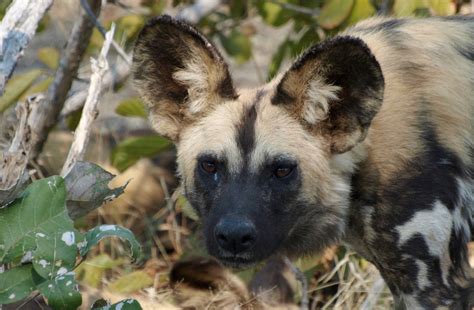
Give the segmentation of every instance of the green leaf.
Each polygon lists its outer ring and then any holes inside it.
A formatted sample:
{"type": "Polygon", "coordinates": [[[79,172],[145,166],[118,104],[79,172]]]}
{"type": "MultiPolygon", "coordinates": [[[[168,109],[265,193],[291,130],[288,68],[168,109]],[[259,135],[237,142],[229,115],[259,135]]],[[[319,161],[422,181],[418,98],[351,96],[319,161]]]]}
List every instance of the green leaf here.
{"type": "Polygon", "coordinates": [[[37,78],[41,75],[42,71],[38,69],[34,69],[21,74],[17,74],[10,79],[5,89],[4,95],[0,97],[0,113],[4,112],[7,108],[16,103],[16,102],[20,97],[33,83],[37,78]]]}
{"type": "Polygon", "coordinates": [[[56,48],[48,47],[43,47],[45,48],[40,48],[37,53],[39,60],[51,69],[56,70],[59,64],[60,57],[60,53],[59,52],[56,48]]]}
{"type": "Polygon", "coordinates": [[[123,29],[126,39],[129,40],[135,37],[138,33],[143,27],[145,23],[144,17],[141,15],[127,15],[125,16],[120,18],[117,22],[119,29],[123,29]]]}
{"type": "Polygon", "coordinates": [[[359,21],[367,18],[374,15],[376,11],[372,4],[371,5],[371,0],[355,0],[353,8],[347,20],[347,25],[351,25],[356,23],[359,21]]]}
{"type": "Polygon", "coordinates": [[[15,259],[22,257],[25,252],[36,248],[35,239],[43,235],[50,235],[58,232],[73,231],[73,223],[67,214],[66,205],[66,191],[64,180],[58,176],[53,176],[48,178],[33,182],[26,190],[21,197],[12,202],[9,206],[0,210],[0,263],[4,263],[11,262],[15,259]]]}
{"type": "Polygon", "coordinates": [[[53,80],[53,77],[49,77],[47,78],[42,80],[36,83],[31,86],[21,95],[19,99],[22,100],[26,99],[28,96],[39,93],[42,93],[46,91],[53,80]]]}
{"type": "Polygon", "coordinates": [[[128,183],[124,184],[123,186],[111,189],[108,187],[108,183],[116,176],[106,171],[99,166],[89,162],[78,161],[65,176],[65,182],[67,190],[67,206],[69,215],[73,220],[81,217],[105,203],[114,199],[123,193],[128,183]]]}
{"type": "MultiPolygon", "coordinates": [[[[270,1],[261,0],[257,2],[257,8],[259,13],[267,24],[277,27],[282,25],[289,21],[292,16],[292,12],[283,8],[281,4],[274,3],[270,1]]],[[[282,0],[281,3],[288,3],[288,0],[282,0]]]]}
{"type": "Polygon", "coordinates": [[[163,151],[172,148],[172,143],[168,140],[160,136],[152,135],[154,136],[135,137],[126,139],[111,151],[111,159],[112,165],[120,171],[123,171],[132,165],[141,158],[146,157],[153,157],[163,151]]]}
{"type": "Polygon", "coordinates": [[[67,310],[69,309],[74,310],[78,308],[82,303],[82,299],[81,295],[78,291],[77,283],[74,277],[74,273],[71,272],[53,279],[45,281],[37,285],[37,287],[43,296],[46,297],[48,305],[54,309],[67,310]]]}
{"type": "Polygon", "coordinates": [[[90,286],[96,288],[100,285],[104,272],[109,269],[119,266],[125,261],[121,258],[117,259],[113,259],[108,255],[104,253],[87,260],[82,263],[76,270],[79,277],[78,280],[90,286]]]}
{"type": "Polygon", "coordinates": [[[291,57],[296,57],[306,50],[306,49],[315,44],[320,40],[316,30],[314,28],[310,27],[305,30],[300,36],[298,40],[295,40],[294,44],[291,45],[291,57]]]}
{"type": "Polygon", "coordinates": [[[36,250],[33,251],[33,266],[38,275],[46,279],[53,279],[54,277],[63,275],[72,270],[76,262],[77,248],[76,243],[79,234],[76,231],[72,230],[57,233],[52,235],[40,235],[36,236],[36,250]]]}
{"type": "Polygon", "coordinates": [[[330,30],[335,28],[341,24],[350,14],[355,0],[328,0],[322,8],[318,20],[322,28],[330,30]]]}
{"type": "Polygon", "coordinates": [[[94,228],[88,231],[85,235],[85,239],[83,244],[79,245],[80,251],[81,256],[85,256],[93,246],[97,245],[102,239],[109,237],[118,237],[123,240],[128,241],[130,248],[131,252],[131,256],[134,261],[138,259],[141,253],[141,248],[139,243],[136,239],[132,232],[128,229],[117,225],[102,225],[94,228]]]}
{"type": "Polygon", "coordinates": [[[277,74],[291,44],[291,40],[290,42],[288,38],[284,41],[283,41],[277,49],[277,51],[272,57],[269,67],[267,79],[269,81],[277,74]]]}
{"type": "Polygon", "coordinates": [[[91,309],[98,310],[141,310],[142,308],[138,302],[139,301],[137,301],[133,299],[126,299],[112,305],[108,305],[103,307],[94,307],[91,309]]]}
{"type": "Polygon", "coordinates": [[[0,274],[0,304],[7,304],[15,302],[20,300],[26,297],[34,290],[35,284],[32,277],[32,267],[31,263],[26,265],[20,266],[6,271],[0,274]]]}
{"type": "Polygon", "coordinates": [[[412,16],[416,10],[422,7],[426,7],[424,4],[424,0],[395,0],[393,7],[394,14],[398,17],[408,16],[412,16]]]}
{"type": "Polygon", "coordinates": [[[121,101],[116,108],[116,113],[122,116],[134,116],[141,117],[146,119],[147,118],[147,114],[144,103],[142,102],[140,98],[136,97],[132,98],[131,98],[121,101]]]}
{"type": "Polygon", "coordinates": [[[121,276],[115,281],[108,285],[108,287],[110,290],[118,293],[129,294],[150,286],[154,284],[154,279],[150,276],[144,271],[140,270],[141,271],[135,271],[129,274],[121,276]]]}
{"type": "Polygon", "coordinates": [[[250,39],[234,29],[228,36],[222,35],[224,34],[219,33],[219,37],[223,47],[229,56],[233,57],[236,61],[236,62],[240,64],[245,62],[251,58],[252,52],[252,45],[250,39]]]}
{"type": "Polygon", "coordinates": [[[68,115],[67,114],[66,120],[66,124],[69,130],[74,131],[77,127],[79,123],[82,116],[82,114],[83,108],[77,109],[79,110],[74,111],[68,115]]]}
{"type": "Polygon", "coordinates": [[[453,1],[447,0],[428,0],[429,7],[437,14],[435,15],[444,16],[455,14],[455,5],[453,1]]]}

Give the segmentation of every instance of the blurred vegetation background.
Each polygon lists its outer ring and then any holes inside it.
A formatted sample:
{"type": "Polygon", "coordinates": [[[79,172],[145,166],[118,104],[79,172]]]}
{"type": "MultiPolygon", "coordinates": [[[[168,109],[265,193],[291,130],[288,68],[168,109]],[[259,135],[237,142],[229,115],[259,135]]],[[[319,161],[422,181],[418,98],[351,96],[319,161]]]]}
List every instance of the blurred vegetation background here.
{"type": "MultiPolygon", "coordinates": [[[[119,242],[107,241],[77,269],[77,273],[81,284],[88,288],[100,289],[101,293],[92,290],[90,295],[105,294],[134,294],[167,301],[170,297],[168,293],[168,273],[173,263],[186,256],[205,255],[197,230],[198,224],[196,215],[179,192],[173,194],[179,183],[175,176],[175,151],[170,142],[154,134],[147,122],[144,106],[131,86],[129,65],[113,49],[109,54],[110,80],[99,106],[99,116],[94,123],[93,134],[87,153],[87,159],[100,165],[118,176],[112,182],[118,186],[131,179],[124,195],[76,222],[76,227],[85,228],[101,223],[117,223],[129,228],[138,236],[144,248],[144,257],[139,267],[132,266],[118,256],[125,250],[119,242]]],[[[149,18],[164,13],[187,19],[203,32],[220,47],[230,64],[237,86],[250,87],[270,80],[306,48],[339,32],[363,19],[376,15],[403,17],[443,16],[472,13],[472,2],[467,0],[231,0],[224,1],[187,0],[109,0],[104,2],[98,21],[107,30],[114,22],[117,27],[114,39],[129,55],[139,31],[149,18]]],[[[42,21],[36,35],[21,60],[0,101],[0,122],[5,121],[13,112],[14,106],[32,94],[47,92],[58,69],[61,56],[74,22],[83,9],[79,0],[57,0],[42,21]]],[[[313,308],[330,308],[351,309],[360,307],[366,301],[371,285],[380,279],[376,270],[363,260],[343,249],[331,249],[320,256],[302,260],[297,263],[310,282],[310,300],[313,308]]],[[[32,178],[37,179],[59,173],[72,141],[72,133],[80,120],[84,100],[79,98],[87,89],[91,72],[89,59],[96,56],[105,40],[101,31],[96,27],[88,44],[87,50],[54,129],[50,132],[41,152],[32,164],[36,168],[32,178]]],[[[380,291],[375,308],[385,309],[392,301],[386,289],[380,291]]],[[[2,0],[0,4],[0,19],[4,15],[11,1],[2,0]]],[[[254,270],[239,274],[245,280],[250,279],[254,270]]],[[[2,137],[7,141],[11,128],[3,128],[2,137]]]]}

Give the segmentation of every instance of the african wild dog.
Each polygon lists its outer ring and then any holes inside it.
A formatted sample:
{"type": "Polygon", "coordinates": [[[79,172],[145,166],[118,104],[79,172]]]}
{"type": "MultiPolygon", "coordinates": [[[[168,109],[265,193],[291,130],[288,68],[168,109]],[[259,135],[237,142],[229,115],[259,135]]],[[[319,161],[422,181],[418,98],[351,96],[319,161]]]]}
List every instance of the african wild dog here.
{"type": "Polygon", "coordinates": [[[194,28],[167,15],[150,20],[140,34],[134,52],[134,72],[135,84],[149,108],[150,120],[156,130],[176,143],[178,154],[178,168],[187,198],[201,216],[208,251],[227,265],[242,267],[281,253],[293,257],[313,253],[339,241],[345,242],[378,267],[396,299],[396,308],[419,309],[467,307],[463,300],[467,284],[467,243],[471,237],[471,217],[473,201],[474,141],[474,17],[460,17],[417,19],[370,19],[357,25],[338,36],[309,48],[287,71],[266,85],[255,89],[235,90],[226,63],[214,46],[194,28]]]}

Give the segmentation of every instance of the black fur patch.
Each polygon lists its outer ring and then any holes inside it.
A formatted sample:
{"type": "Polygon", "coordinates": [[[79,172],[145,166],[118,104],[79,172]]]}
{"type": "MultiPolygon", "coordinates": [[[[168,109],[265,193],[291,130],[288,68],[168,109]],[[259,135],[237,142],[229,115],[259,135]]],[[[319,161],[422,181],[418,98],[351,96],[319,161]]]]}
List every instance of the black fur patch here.
{"type": "Polygon", "coordinates": [[[241,120],[238,126],[237,141],[239,149],[243,151],[241,152],[246,156],[253,150],[255,142],[255,124],[257,116],[257,108],[259,103],[265,94],[265,90],[259,90],[256,95],[254,100],[248,109],[243,115],[241,120]]]}

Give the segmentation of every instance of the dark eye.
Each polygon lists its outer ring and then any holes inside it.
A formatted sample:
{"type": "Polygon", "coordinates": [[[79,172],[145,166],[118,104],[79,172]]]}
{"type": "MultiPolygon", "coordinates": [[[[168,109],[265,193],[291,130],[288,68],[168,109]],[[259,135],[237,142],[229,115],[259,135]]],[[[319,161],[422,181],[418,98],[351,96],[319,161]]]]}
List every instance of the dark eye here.
{"type": "Polygon", "coordinates": [[[274,176],[277,178],[283,178],[289,176],[294,169],[294,167],[277,167],[274,171],[274,176]]]}
{"type": "Polygon", "coordinates": [[[217,168],[215,162],[211,161],[205,161],[201,162],[201,168],[206,172],[210,174],[215,174],[217,172],[217,168]]]}

